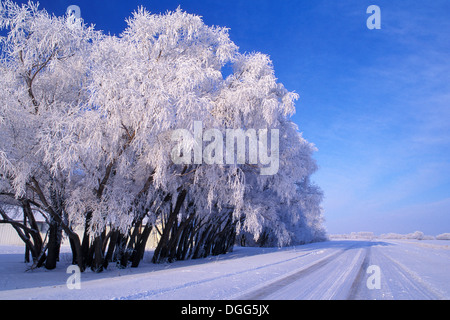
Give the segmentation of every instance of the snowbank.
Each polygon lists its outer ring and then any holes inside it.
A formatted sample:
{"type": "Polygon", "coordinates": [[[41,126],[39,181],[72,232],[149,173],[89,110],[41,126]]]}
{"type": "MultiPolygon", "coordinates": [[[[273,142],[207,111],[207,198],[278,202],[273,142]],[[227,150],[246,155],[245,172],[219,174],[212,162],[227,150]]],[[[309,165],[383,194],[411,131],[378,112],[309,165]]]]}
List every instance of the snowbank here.
{"type": "Polygon", "coordinates": [[[352,232],[349,234],[335,234],[329,235],[330,239],[365,239],[363,240],[372,239],[392,239],[415,240],[450,240],[450,233],[443,233],[436,236],[429,235],[425,235],[422,231],[416,231],[412,233],[407,234],[391,233],[382,234],[377,236],[372,232],[363,231],[365,232],[352,232]]]}

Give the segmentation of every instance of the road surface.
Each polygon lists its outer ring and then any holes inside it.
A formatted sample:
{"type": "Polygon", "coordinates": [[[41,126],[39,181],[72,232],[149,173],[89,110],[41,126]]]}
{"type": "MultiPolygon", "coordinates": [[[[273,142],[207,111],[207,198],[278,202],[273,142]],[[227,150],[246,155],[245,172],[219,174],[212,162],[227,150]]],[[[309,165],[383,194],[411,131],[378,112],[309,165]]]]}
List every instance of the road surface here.
{"type": "Polygon", "coordinates": [[[27,272],[18,255],[0,254],[0,299],[177,299],[288,300],[319,299],[359,300],[374,299],[450,299],[450,241],[382,240],[339,240],[286,248],[235,248],[234,253],[203,259],[156,265],[144,261],[139,268],[121,270],[113,267],[99,275],[89,271],[81,274],[81,289],[70,290],[66,284],[68,276],[66,269],[70,264],[69,257],[60,262],[58,268],[52,271],[38,270],[27,272]]]}

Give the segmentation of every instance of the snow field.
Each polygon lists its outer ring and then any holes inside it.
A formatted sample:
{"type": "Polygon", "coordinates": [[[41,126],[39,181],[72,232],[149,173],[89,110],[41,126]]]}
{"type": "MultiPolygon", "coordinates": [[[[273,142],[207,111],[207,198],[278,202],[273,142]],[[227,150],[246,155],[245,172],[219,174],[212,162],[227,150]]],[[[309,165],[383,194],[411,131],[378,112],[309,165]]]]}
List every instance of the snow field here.
{"type": "Polygon", "coordinates": [[[67,278],[66,269],[70,264],[69,256],[63,256],[57,269],[52,271],[38,270],[25,272],[26,266],[22,261],[24,248],[0,247],[0,299],[118,299],[123,300],[155,299],[220,300],[225,299],[244,300],[349,299],[450,299],[450,252],[447,241],[409,241],[395,240],[381,241],[343,240],[324,242],[286,248],[251,248],[235,247],[232,253],[204,259],[177,262],[170,264],[150,264],[151,251],[145,258],[141,266],[136,269],[119,269],[112,265],[105,273],[98,274],[88,271],[81,274],[81,290],[69,290],[66,285],[67,278]],[[370,290],[366,284],[368,278],[367,267],[376,264],[380,269],[381,288],[370,290]]]}

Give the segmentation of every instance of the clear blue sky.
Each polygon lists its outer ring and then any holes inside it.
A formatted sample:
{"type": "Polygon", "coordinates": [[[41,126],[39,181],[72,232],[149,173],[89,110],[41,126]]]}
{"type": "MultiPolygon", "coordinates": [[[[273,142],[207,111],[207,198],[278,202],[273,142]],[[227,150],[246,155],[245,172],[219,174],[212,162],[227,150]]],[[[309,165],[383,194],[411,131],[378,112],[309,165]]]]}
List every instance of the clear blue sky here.
{"type": "Polygon", "coordinates": [[[327,229],[331,233],[345,233],[353,231],[372,231],[378,234],[390,232],[407,233],[419,230],[432,235],[450,231],[450,0],[421,1],[383,0],[299,0],[295,1],[279,0],[203,0],[111,1],[41,0],[41,7],[61,16],[71,4],[79,5],[84,22],[95,24],[97,28],[118,35],[125,27],[125,19],[141,4],[155,14],[175,9],[180,5],[183,10],[203,16],[205,24],[229,27],[231,39],[239,46],[241,52],[259,51],[270,55],[273,60],[277,77],[287,88],[301,94],[294,119],[307,139],[320,149],[315,155],[320,168],[313,178],[325,192],[324,209],[327,229]],[[366,27],[367,7],[374,4],[381,8],[381,30],[370,30],[366,27]]]}

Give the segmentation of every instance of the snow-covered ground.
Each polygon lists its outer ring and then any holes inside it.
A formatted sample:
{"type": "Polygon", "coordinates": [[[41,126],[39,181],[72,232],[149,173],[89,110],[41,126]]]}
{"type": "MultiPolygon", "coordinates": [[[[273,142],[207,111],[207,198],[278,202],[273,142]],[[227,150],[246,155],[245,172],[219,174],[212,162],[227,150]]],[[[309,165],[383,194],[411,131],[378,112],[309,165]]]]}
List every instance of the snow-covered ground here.
{"type": "Polygon", "coordinates": [[[65,273],[71,258],[66,247],[56,270],[49,271],[43,269],[27,271],[27,265],[23,263],[23,247],[0,246],[0,299],[212,299],[271,299],[275,300],[304,299],[450,299],[450,241],[442,240],[336,240],[286,248],[249,248],[235,247],[234,252],[216,257],[157,265],[150,263],[151,252],[147,252],[139,268],[118,269],[112,264],[106,272],[98,274],[88,271],[81,274],[81,288],[70,290],[65,283],[72,274],[65,273]],[[369,266],[378,266],[380,273],[375,272],[367,273],[369,266]],[[381,288],[368,288],[378,280],[381,288]]]}

